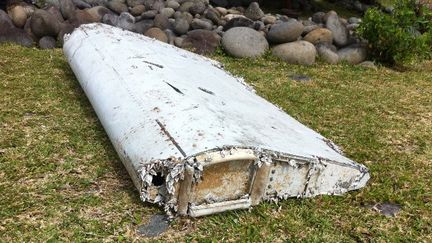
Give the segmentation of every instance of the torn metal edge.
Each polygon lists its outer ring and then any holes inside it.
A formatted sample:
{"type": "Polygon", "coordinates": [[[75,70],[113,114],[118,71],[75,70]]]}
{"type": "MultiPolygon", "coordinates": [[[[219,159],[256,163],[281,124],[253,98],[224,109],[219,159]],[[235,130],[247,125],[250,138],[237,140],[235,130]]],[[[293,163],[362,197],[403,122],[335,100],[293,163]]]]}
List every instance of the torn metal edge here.
{"type": "MultiPolygon", "coordinates": [[[[252,150],[256,158],[254,165],[259,168],[264,165],[270,165],[277,162],[286,163],[293,167],[303,166],[308,165],[309,167],[304,191],[296,197],[301,198],[316,196],[315,195],[324,194],[319,192],[314,192],[308,187],[310,181],[313,176],[319,174],[327,164],[331,164],[353,168],[358,170],[361,173],[354,179],[349,188],[334,192],[330,195],[340,195],[348,191],[359,189],[359,185],[365,177],[369,178],[369,169],[363,165],[354,162],[351,164],[342,163],[318,157],[307,157],[294,155],[261,148],[244,146],[223,146],[198,153],[187,157],[183,159],[179,158],[171,157],[167,159],[157,160],[141,164],[138,171],[141,182],[141,186],[139,190],[141,200],[145,202],[155,203],[163,207],[168,216],[172,218],[177,216],[178,208],[177,199],[179,187],[179,181],[184,179],[184,175],[186,168],[190,168],[193,172],[193,183],[199,183],[201,179],[203,170],[203,165],[202,161],[197,161],[196,157],[210,153],[219,152],[222,157],[228,154],[232,154],[239,149],[247,149],[252,150]],[[160,186],[157,192],[152,192],[148,190],[152,187],[152,179],[159,173],[165,176],[165,186],[160,186]],[[157,194],[152,200],[151,193],[157,194]]],[[[259,201],[264,201],[277,202],[281,199],[285,199],[296,196],[280,193],[273,196],[266,196],[259,199],[259,201]]],[[[203,162],[206,163],[211,162],[210,157],[203,162]]]]}

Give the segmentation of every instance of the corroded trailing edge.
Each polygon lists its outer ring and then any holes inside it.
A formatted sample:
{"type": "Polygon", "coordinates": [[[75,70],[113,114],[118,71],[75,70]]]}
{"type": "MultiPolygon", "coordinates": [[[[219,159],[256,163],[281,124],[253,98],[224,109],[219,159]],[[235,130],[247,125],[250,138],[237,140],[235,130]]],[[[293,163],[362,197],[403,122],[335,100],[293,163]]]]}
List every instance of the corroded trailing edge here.
{"type": "Polygon", "coordinates": [[[141,200],[163,206],[166,212],[172,216],[178,215],[201,216],[228,210],[248,208],[264,201],[275,201],[291,197],[302,198],[325,194],[337,195],[364,187],[370,176],[367,168],[345,157],[337,145],[295,120],[278,107],[256,95],[253,88],[244,82],[242,78],[233,76],[218,62],[143,36],[102,24],[81,25],[71,34],[65,36],[64,51],[70,65],[140,194],[141,200]]]}
{"type": "MultiPolygon", "coordinates": [[[[167,214],[171,216],[178,215],[178,198],[183,196],[179,194],[180,184],[185,179],[184,176],[187,167],[192,173],[192,185],[195,185],[206,179],[203,175],[204,166],[213,162],[212,155],[219,154],[221,158],[234,155],[240,151],[248,150],[252,152],[255,158],[253,162],[255,173],[251,175],[257,177],[256,171],[262,167],[266,167],[270,168],[277,163],[283,163],[284,165],[294,169],[299,169],[298,174],[304,176],[304,188],[296,194],[292,194],[282,191],[276,191],[276,193],[266,195],[264,190],[261,189],[260,194],[251,199],[251,189],[237,200],[231,202],[214,200],[201,204],[196,205],[192,202],[189,202],[188,207],[200,208],[206,214],[228,210],[246,208],[257,204],[262,201],[269,201],[274,202],[292,197],[296,198],[311,197],[324,194],[333,195],[340,195],[350,190],[355,190],[363,187],[369,178],[369,172],[367,168],[360,164],[343,164],[317,157],[313,158],[302,157],[254,147],[224,146],[193,155],[181,160],[175,158],[143,164],[140,170],[140,177],[143,182],[143,185],[140,191],[142,200],[163,206],[167,214]],[[342,181],[326,191],[317,191],[317,186],[312,180],[318,180],[321,173],[328,165],[350,168],[358,171],[358,174],[347,181],[342,181]],[[152,184],[153,178],[159,174],[162,174],[164,178],[164,184],[156,187],[152,184]],[[307,168],[306,173],[302,174],[300,168],[307,168]],[[197,161],[197,157],[205,158],[201,161],[197,161]]],[[[186,210],[179,215],[201,216],[186,210]]],[[[267,174],[264,174],[262,180],[266,182],[271,178],[267,169],[267,174]]],[[[264,183],[263,187],[267,188],[270,184],[264,183]]],[[[287,173],[286,176],[294,176],[287,173]]]]}

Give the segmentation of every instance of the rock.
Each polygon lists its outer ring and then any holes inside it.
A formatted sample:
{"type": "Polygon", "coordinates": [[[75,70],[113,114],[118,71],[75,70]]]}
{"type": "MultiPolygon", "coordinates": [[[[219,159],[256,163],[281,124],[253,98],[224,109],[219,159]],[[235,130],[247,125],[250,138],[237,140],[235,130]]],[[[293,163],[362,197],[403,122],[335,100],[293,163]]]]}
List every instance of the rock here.
{"type": "Polygon", "coordinates": [[[91,8],[92,6],[86,2],[82,0],[72,0],[72,1],[76,8],[80,9],[84,9],[91,8]]]}
{"type": "Polygon", "coordinates": [[[56,47],[56,39],[50,36],[44,36],[46,37],[42,37],[39,41],[39,47],[42,49],[52,49],[56,47]]]}
{"type": "Polygon", "coordinates": [[[367,56],[367,51],[365,47],[360,45],[355,44],[341,49],[337,52],[339,56],[341,61],[345,61],[351,64],[358,64],[366,60],[367,56]]]}
{"type": "Polygon", "coordinates": [[[142,19],[154,19],[158,12],[157,10],[150,10],[145,12],[141,15],[142,19]]]}
{"type": "Polygon", "coordinates": [[[154,27],[146,31],[144,35],[148,36],[148,37],[156,39],[162,42],[168,43],[168,37],[165,32],[158,28],[154,27]]]}
{"type": "Polygon", "coordinates": [[[210,20],[215,24],[219,24],[220,22],[220,15],[218,11],[213,8],[208,8],[205,14],[205,17],[210,20]]]}
{"type": "Polygon", "coordinates": [[[128,8],[124,1],[120,0],[109,0],[106,5],[109,9],[119,14],[123,12],[128,12],[128,8]]]}
{"type": "Polygon", "coordinates": [[[176,11],[174,15],[174,18],[183,18],[187,19],[188,23],[190,24],[192,21],[194,17],[189,13],[188,12],[184,12],[176,11]]]}
{"type": "Polygon", "coordinates": [[[10,17],[14,25],[19,28],[22,28],[25,24],[27,20],[27,14],[23,7],[19,5],[16,5],[9,9],[8,10],[8,14],[10,17]]]}
{"type": "Polygon", "coordinates": [[[102,23],[103,23],[113,26],[117,26],[118,21],[119,17],[119,16],[113,13],[108,13],[110,14],[105,14],[102,19],[102,23]]]}
{"type": "Polygon", "coordinates": [[[302,33],[304,28],[303,24],[291,18],[288,22],[284,22],[272,25],[269,31],[267,36],[270,42],[275,43],[284,43],[294,41],[298,39],[302,33]]]}
{"type": "Polygon", "coordinates": [[[74,4],[73,4],[72,0],[61,0],[59,1],[60,5],[60,10],[62,14],[64,19],[68,19],[72,17],[74,15],[75,9],[76,9],[74,4]]]}
{"type": "Polygon", "coordinates": [[[175,10],[177,10],[180,6],[180,5],[177,1],[171,0],[169,1],[167,1],[166,6],[175,10]]]}
{"type": "Polygon", "coordinates": [[[271,15],[267,15],[263,17],[262,20],[265,25],[271,24],[271,25],[275,23],[277,19],[276,18],[276,17],[271,15]]]}
{"type": "Polygon", "coordinates": [[[143,34],[148,30],[154,26],[154,21],[149,19],[144,19],[146,20],[142,20],[135,23],[135,32],[143,34]]]}
{"type": "Polygon", "coordinates": [[[90,15],[87,11],[78,9],[78,10],[75,11],[73,16],[70,17],[68,21],[75,27],[78,27],[83,24],[92,23],[93,21],[93,16],[90,15]]]}
{"type": "Polygon", "coordinates": [[[161,14],[167,17],[167,18],[171,18],[174,15],[175,11],[174,9],[170,8],[164,8],[160,10],[160,14],[161,14]]]}
{"type": "Polygon", "coordinates": [[[174,30],[176,33],[180,35],[185,34],[188,32],[189,28],[190,27],[188,22],[186,18],[177,18],[175,21],[174,26],[174,30]]]}
{"type": "Polygon", "coordinates": [[[10,28],[14,27],[14,25],[11,19],[7,13],[0,9],[0,31],[6,29],[6,28],[10,28]]]}
{"type": "MultiPolygon", "coordinates": [[[[215,7],[215,11],[216,10],[221,14],[219,15],[223,15],[222,16],[227,14],[228,13],[226,8],[222,7],[215,7]]],[[[220,6],[219,4],[218,6],[220,6]]]]}
{"type": "Polygon", "coordinates": [[[190,8],[194,5],[194,3],[190,1],[185,1],[187,2],[183,2],[178,9],[181,12],[189,12],[190,8]]]}
{"type": "Polygon", "coordinates": [[[318,54],[321,58],[321,59],[327,63],[332,64],[337,64],[339,61],[339,55],[326,44],[324,43],[320,43],[322,44],[318,44],[316,47],[318,54]]]}
{"type": "Polygon", "coordinates": [[[29,34],[28,34],[22,29],[15,27],[15,26],[10,18],[7,13],[0,9],[0,43],[15,43],[26,47],[30,47],[33,45],[33,41],[29,34]]]}
{"type": "Polygon", "coordinates": [[[130,9],[130,13],[135,16],[139,16],[144,13],[145,9],[145,6],[143,5],[137,5],[135,6],[130,9]]]}
{"type": "Polygon", "coordinates": [[[355,17],[351,17],[348,19],[348,23],[351,24],[359,24],[363,21],[359,18],[355,17]]]}
{"type": "Polygon", "coordinates": [[[116,25],[117,27],[131,31],[135,31],[135,19],[131,14],[127,12],[122,12],[124,13],[121,13],[118,19],[117,25],[116,25]]]}
{"type": "Polygon", "coordinates": [[[58,20],[55,17],[45,10],[39,9],[37,9],[32,16],[30,24],[32,32],[36,37],[40,38],[46,36],[51,36],[55,37],[58,35],[60,28],[58,20]]]}
{"type": "Polygon", "coordinates": [[[315,45],[315,44],[322,43],[329,43],[331,44],[333,40],[333,36],[331,31],[325,28],[319,28],[317,29],[312,31],[306,35],[303,39],[304,40],[309,42],[315,45]]]}
{"type": "Polygon", "coordinates": [[[193,30],[189,32],[188,33],[182,44],[182,48],[192,49],[195,52],[199,54],[206,54],[213,53],[219,45],[220,43],[220,36],[216,33],[208,30],[204,30],[200,29],[201,30],[193,30]]]}
{"type": "Polygon", "coordinates": [[[222,17],[222,19],[226,21],[229,21],[234,18],[247,18],[241,14],[228,14],[222,17]]]}
{"type": "Polygon", "coordinates": [[[199,14],[203,14],[207,7],[205,3],[201,0],[195,0],[195,1],[191,7],[190,6],[189,11],[192,15],[199,14]]]}
{"type": "Polygon", "coordinates": [[[346,26],[346,27],[348,31],[352,31],[358,28],[360,24],[349,24],[347,25],[346,26]]]}
{"type": "Polygon", "coordinates": [[[324,16],[327,14],[323,12],[317,12],[313,14],[311,18],[313,22],[317,23],[318,24],[326,22],[324,20],[324,16]]]}
{"type": "Polygon", "coordinates": [[[264,17],[264,13],[260,8],[258,3],[256,2],[252,2],[246,10],[244,14],[245,16],[246,17],[252,20],[258,20],[264,17]]]}
{"type": "Polygon", "coordinates": [[[182,37],[176,37],[174,40],[174,45],[181,48],[183,44],[184,38],[182,37]]]}
{"type": "Polygon", "coordinates": [[[223,31],[226,31],[230,29],[230,28],[237,27],[253,27],[254,23],[253,21],[245,17],[237,17],[239,18],[234,18],[228,21],[223,27],[223,31]]]}
{"type": "Polygon", "coordinates": [[[128,6],[132,8],[133,8],[139,5],[144,5],[145,1],[143,0],[126,0],[127,7],[128,6]]]}
{"type": "Polygon", "coordinates": [[[314,45],[306,41],[296,41],[289,43],[282,44],[275,46],[272,50],[272,54],[276,56],[289,63],[294,64],[310,65],[315,62],[316,52],[314,45]]]}
{"type": "Polygon", "coordinates": [[[364,61],[359,64],[358,65],[364,68],[368,68],[370,69],[377,70],[377,68],[375,64],[373,63],[375,62],[369,61],[364,61]]]}
{"type": "Polygon", "coordinates": [[[172,30],[168,29],[167,29],[163,32],[165,32],[168,38],[168,43],[172,45],[174,45],[174,40],[176,37],[175,33],[172,30]]]}
{"type": "Polygon", "coordinates": [[[97,6],[83,10],[85,11],[91,16],[92,22],[101,22],[104,15],[109,13],[113,13],[107,8],[102,6],[97,6]]]}
{"type": "Polygon", "coordinates": [[[57,36],[57,39],[62,47],[64,40],[64,35],[72,33],[73,29],[74,31],[74,26],[70,24],[65,22],[65,23],[60,24],[60,30],[57,36]]]}
{"type": "Polygon", "coordinates": [[[44,9],[47,11],[52,15],[59,21],[57,22],[64,22],[64,19],[62,14],[59,8],[53,5],[51,5],[44,9]]]}
{"type": "Polygon", "coordinates": [[[202,29],[211,30],[213,26],[213,25],[210,20],[208,20],[200,19],[194,18],[191,24],[192,29],[202,29]]]}
{"type": "Polygon", "coordinates": [[[169,21],[167,17],[161,14],[157,14],[154,19],[154,26],[163,30],[169,28],[170,25],[169,21]]]}
{"type": "Polygon", "coordinates": [[[310,26],[305,26],[302,33],[303,36],[306,35],[311,32],[317,29],[322,28],[318,25],[308,25],[310,26]]]}
{"type": "Polygon", "coordinates": [[[157,0],[151,5],[151,9],[159,11],[163,9],[165,6],[164,1],[162,0],[157,0]]]}
{"type": "Polygon", "coordinates": [[[328,15],[326,22],[326,26],[333,34],[333,40],[336,45],[340,46],[344,46],[349,43],[348,42],[348,31],[345,25],[343,25],[335,11],[331,11],[328,15]]]}
{"type": "Polygon", "coordinates": [[[268,49],[269,45],[265,37],[257,31],[247,27],[236,27],[228,30],[223,36],[222,40],[222,44],[227,53],[235,57],[241,57],[239,58],[248,57],[258,57],[264,54],[267,49],[268,49]]]}
{"type": "Polygon", "coordinates": [[[27,47],[31,47],[33,45],[33,41],[31,37],[22,29],[21,29],[14,26],[13,27],[4,29],[0,29],[0,43],[14,43],[23,46],[27,47]]]}

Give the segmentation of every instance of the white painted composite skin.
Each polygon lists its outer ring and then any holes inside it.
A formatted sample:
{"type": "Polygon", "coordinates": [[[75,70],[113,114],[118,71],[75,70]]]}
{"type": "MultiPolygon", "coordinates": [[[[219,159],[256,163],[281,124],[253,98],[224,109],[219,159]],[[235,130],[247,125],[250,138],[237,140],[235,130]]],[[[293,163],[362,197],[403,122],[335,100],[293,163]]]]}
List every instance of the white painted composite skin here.
{"type": "Polygon", "coordinates": [[[64,52],[75,74],[98,116],[103,126],[138,187],[140,183],[138,172],[143,164],[158,160],[164,160],[173,156],[180,160],[209,150],[226,146],[262,149],[296,156],[312,160],[318,158],[361,170],[364,174],[353,190],[364,186],[369,178],[367,169],[342,155],[332,143],[319,134],[300,123],[274,105],[257,95],[239,79],[224,71],[219,63],[209,59],[144,36],[102,24],[83,25],[65,39],[64,52]],[[161,124],[172,137],[171,141],[161,129],[161,124]],[[173,144],[172,140],[177,141],[178,147],[173,144]]]}

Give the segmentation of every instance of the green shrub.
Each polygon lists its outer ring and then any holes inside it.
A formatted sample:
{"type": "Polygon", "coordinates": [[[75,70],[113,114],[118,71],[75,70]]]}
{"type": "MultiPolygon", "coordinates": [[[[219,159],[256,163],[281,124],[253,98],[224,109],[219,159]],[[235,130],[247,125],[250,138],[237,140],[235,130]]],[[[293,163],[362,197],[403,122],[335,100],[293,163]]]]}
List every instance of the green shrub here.
{"type": "Polygon", "coordinates": [[[413,0],[401,0],[396,3],[394,10],[391,14],[385,13],[377,8],[370,9],[366,12],[362,22],[357,31],[360,36],[368,41],[369,45],[370,53],[376,60],[392,64],[403,64],[412,61],[426,59],[432,57],[432,15],[430,10],[423,6],[418,4],[413,0]]]}

